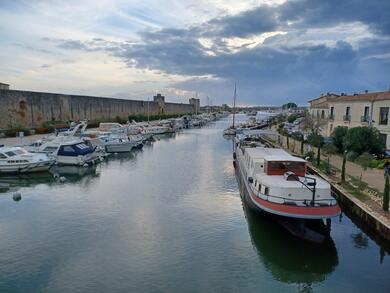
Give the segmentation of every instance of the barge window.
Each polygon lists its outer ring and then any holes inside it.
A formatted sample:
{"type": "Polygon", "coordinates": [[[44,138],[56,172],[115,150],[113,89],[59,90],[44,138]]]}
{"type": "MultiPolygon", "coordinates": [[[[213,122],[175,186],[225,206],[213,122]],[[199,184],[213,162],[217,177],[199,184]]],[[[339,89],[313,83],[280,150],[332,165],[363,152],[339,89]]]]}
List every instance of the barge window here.
{"type": "Polygon", "coordinates": [[[264,195],[265,193],[265,195],[269,195],[269,188],[267,187],[265,187],[264,195]]]}
{"type": "Polygon", "coordinates": [[[261,192],[261,187],[262,187],[260,183],[259,182],[258,191],[261,192]]]}
{"type": "Polygon", "coordinates": [[[297,174],[301,174],[305,172],[305,162],[284,161],[271,161],[267,162],[267,173],[270,175],[283,175],[285,172],[290,171],[297,174]]]}
{"type": "Polygon", "coordinates": [[[9,151],[4,153],[6,154],[10,157],[17,155],[13,152],[11,151],[9,151]]]}

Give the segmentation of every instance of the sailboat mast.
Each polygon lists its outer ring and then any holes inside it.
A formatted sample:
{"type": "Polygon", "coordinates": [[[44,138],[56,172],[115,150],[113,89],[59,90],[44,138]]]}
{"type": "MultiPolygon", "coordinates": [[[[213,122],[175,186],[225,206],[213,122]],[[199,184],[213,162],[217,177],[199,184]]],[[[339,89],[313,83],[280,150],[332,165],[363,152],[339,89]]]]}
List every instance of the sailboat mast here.
{"type": "Polygon", "coordinates": [[[235,110],[236,106],[236,82],[235,85],[234,90],[233,105],[233,123],[232,127],[235,128],[235,114],[236,108],[235,110]]]}

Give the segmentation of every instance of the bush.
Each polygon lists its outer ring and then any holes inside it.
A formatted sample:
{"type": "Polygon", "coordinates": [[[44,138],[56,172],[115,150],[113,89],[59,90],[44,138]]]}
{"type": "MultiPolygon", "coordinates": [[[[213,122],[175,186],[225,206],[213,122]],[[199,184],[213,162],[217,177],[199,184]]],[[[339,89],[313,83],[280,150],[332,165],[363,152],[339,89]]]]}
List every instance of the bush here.
{"type": "Polygon", "coordinates": [[[292,114],[290,115],[289,115],[287,119],[288,123],[292,123],[300,116],[297,114],[292,114]]]}
{"type": "Polygon", "coordinates": [[[17,125],[10,128],[5,131],[5,135],[8,137],[16,137],[19,132],[23,132],[24,134],[24,136],[29,136],[31,134],[30,131],[30,130],[18,125],[17,125]]]}
{"type": "Polygon", "coordinates": [[[349,151],[346,156],[346,159],[349,161],[354,162],[359,156],[359,154],[357,152],[353,151],[349,151]]]}
{"type": "Polygon", "coordinates": [[[365,152],[372,154],[382,154],[384,150],[384,145],[379,132],[376,128],[363,126],[365,127],[355,127],[348,129],[348,130],[344,139],[344,147],[349,151],[354,151],[359,155],[365,152]]]}
{"type": "Polygon", "coordinates": [[[371,160],[370,164],[369,162],[369,167],[375,169],[373,168],[380,169],[384,169],[384,165],[385,161],[383,160],[371,160]]]}
{"type": "Polygon", "coordinates": [[[348,131],[348,128],[344,126],[337,126],[333,131],[332,135],[331,135],[333,143],[337,148],[340,153],[343,152],[344,146],[344,138],[346,135],[348,131]]]}
{"type": "Polygon", "coordinates": [[[313,151],[309,151],[304,154],[304,159],[308,161],[312,161],[314,157],[314,153],[313,151]]]}

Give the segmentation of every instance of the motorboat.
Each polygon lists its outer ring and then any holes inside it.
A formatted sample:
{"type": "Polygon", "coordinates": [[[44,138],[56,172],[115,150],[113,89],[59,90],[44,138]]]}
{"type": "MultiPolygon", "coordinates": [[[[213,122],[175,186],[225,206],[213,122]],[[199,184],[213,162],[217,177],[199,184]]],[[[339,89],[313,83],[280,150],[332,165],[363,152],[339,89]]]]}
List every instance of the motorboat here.
{"type": "Polygon", "coordinates": [[[100,159],[96,152],[94,147],[89,146],[81,140],[74,140],[72,141],[65,141],[59,144],[58,148],[53,154],[53,156],[56,160],[57,164],[64,165],[75,165],[82,166],[86,164],[92,164],[99,161],[100,159]]]}
{"type": "Polygon", "coordinates": [[[6,147],[2,146],[0,149],[0,173],[26,173],[48,171],[53,164],[55,160],[45,154],[41,154],[31,153],[24,149],[20,147],[6,147]]]}
{"type": "Polygon", "coordinates": [[[136,148],[142,146],[142,142],[143,140],[142,136],[136,135],[132,135],[128,136],[124,135],[120,135],[110,134],[112,135],[103,136],[99,137],[99,139],[104,142],[103,143],[105,150],[108,153],[114,153],[129,152],[134,148],[136,148]]]}
{"type": "Polygon", "coordinates": [[[245,200],[252,209],[277,217],[277,220],[288,230],[293,234],[308,240],[321,242],[322,237],[317,236],[314,231],[309,230],[305,228],[305,221],[316,220],[325,220],[329,221],[331,217],[337,216],[342,212],[336,199],[332,197],[331,192],[330,184],[318,176],[307,174],[306,160],[291,155],[282,149],[266,147],[257,145],[253,146],[247,141],[244,143],[236,137],[234,144],[234,151],[233,156],[239,179],[244,191],[245,200]]]}

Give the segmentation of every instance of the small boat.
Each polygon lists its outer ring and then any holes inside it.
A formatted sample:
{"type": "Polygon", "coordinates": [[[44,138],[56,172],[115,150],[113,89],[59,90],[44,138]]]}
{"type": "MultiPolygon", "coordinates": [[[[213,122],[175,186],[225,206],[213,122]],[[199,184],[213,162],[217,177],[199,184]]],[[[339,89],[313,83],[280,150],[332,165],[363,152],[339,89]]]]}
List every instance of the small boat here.
{"type": "Polygon", "coordinates": [[[6,147],[2,146],[4,147],[0,147],[0,173],[26,173],[48,171],[53,164],[55,160],[45,154],[41,154],[31,153],[24,149],[20,147],[6,147]]]}
{"type": "Polygon", "coordinates": [[[112,134],[112,135],[103,136],[99,137],[103,142],[104,147],[106,152],[109,153],[113,153],[130,152],[133,148],[140,147],[141,144],[142,146],[142,137],[137,135],[126,136],[124,135],[116,135],[112,134]]]}
{"type": "Polygon", "coordinates": [[[75,165],[82,166],[86,164],[92,164],[100,160],[95,151],[95,149],[89,146],[80,140],[76,140],[72,141],[66,141],[60,144],[57,149],[53,154],[53,155],[59,165],[75,165]]]}

